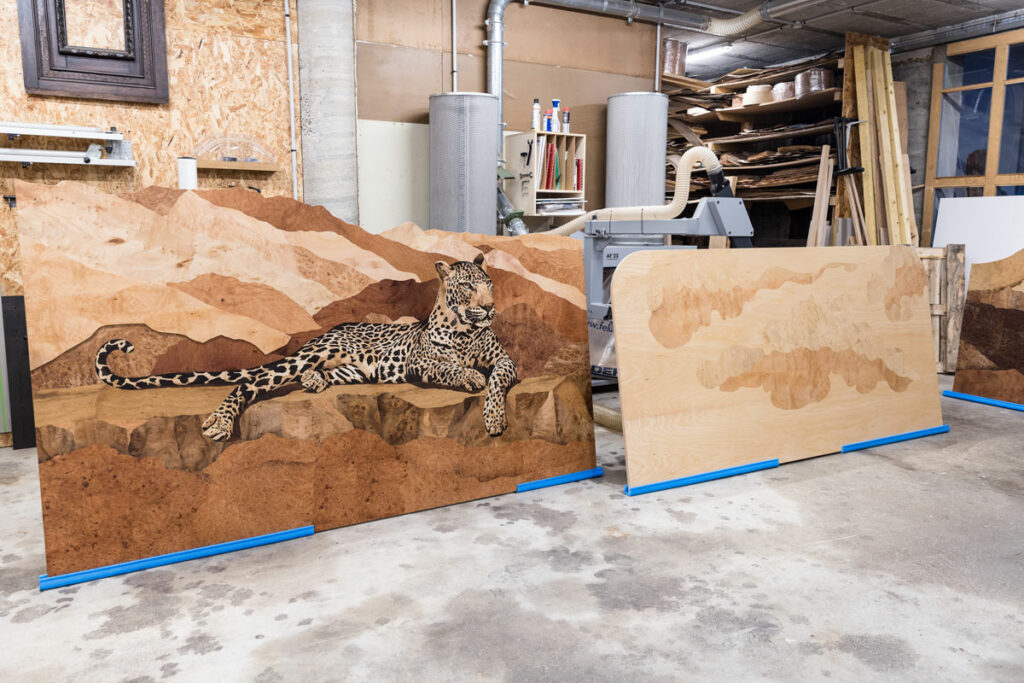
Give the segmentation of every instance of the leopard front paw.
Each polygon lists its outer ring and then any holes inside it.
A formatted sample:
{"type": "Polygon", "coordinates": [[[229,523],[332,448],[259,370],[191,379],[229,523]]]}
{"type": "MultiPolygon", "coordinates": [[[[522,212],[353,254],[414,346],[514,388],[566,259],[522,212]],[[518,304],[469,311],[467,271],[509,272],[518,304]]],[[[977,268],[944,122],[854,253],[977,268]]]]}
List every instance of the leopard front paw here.
{"type": "Polygon", "coordinates": [[[318,369],[309,369],[302,373],[300,380],[304,390],[309,393],[319,393],[328,388],[329,384],[323,372],[318,369]]]}
{"type": "Polygon", "coordinates": [[[483,374],[476,370],[472,369],[466,369],[462,386],[467,391],[473,393],[480,391],[486,386],[486,379],[483,374]]]}
{"type": "Polygon", "coordinates": [[[485,410],[484,415],[484,422],[486,430],[491,437],[497,437],[504,433],[508,426],[507,416],[504,410],[485,410]]]}
{"type": "Polygon", "coordinates": [[[224,441],[230,438],[234,427],[234,421],[230,417],[215,412],[208,417],[202,424],[203,433],[204,437],[214,441],[224,441]]]}

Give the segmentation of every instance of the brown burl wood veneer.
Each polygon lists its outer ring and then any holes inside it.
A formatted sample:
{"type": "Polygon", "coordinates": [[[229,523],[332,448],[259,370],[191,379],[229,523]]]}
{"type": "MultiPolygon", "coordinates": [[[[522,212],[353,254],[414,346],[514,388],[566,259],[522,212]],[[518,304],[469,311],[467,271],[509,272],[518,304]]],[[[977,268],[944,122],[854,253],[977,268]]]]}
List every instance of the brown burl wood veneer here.
{"type": "Polygon", "coordinates": [[[938,426],[942,423],[933,354],[925,272],[913,250],[905,247],[650,251],[632,254],[617,269],[611,286],[629,484],[631,488],[769,460],[786,462],[839,451],[843,445],[938,426]]]}
{"type": "Polygon", "coordinates": [[[965,303],[958,359],[954,381],[954,391],[1024,405],[1024,249],[1007,258],[994,262],[974,264],[965,303]]]}

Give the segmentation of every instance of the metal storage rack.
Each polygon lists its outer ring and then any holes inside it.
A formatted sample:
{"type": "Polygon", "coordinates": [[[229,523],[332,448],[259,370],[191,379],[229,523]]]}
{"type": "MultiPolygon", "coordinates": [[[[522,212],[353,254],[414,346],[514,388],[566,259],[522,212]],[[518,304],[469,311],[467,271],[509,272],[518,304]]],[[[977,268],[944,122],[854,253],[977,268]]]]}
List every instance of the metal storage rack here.
{"type": "Polygon", "coordinates": [[[507,133],[504,139],[506,168],[512,177],[504,179],[504,189],[514,207],[529,217],[561,217],[582,215],[585,211],[586,134],[534,131],[507,133]],[[553,143],[559,166],[559,177],[547,188],[544,181],[545,151],[547,143],[553,143]],[[544,212],[543,206],[559,200],[574,201],[580,205],[579,210],[544,212]],[[581,161],[582,173],[578,184],[575,169],[577,160],[581,161]],[[567,165],[573,169],[573,173],[564,173],[567,165]]]}
{"type": "Polygon", "coordinates": [[[98,141],[103,144],[92,143],[86,151],[68,150],[55,150],[20,148],[0,148],[0,162],[20,163],[25,166],[37,163],[75,165],[83,165],[133,167],[136,163],[132,156],[131,145],[116,128],[103,129],[98,127],[87,127],[15,122],[0,122],[0,134],[6,134],[10,141],[22,137],[54,137],[98,141]]]}
{"type": "MultiPolygon", "coordinates": [[[[793,79],[797,73],[815,67],[833,70],[840,81],[844,64],[836,54],[823,58],[808,60],[790,66],[759,70],[740,70],[711,83],[663,75],[663,89],[670,97],[670,126],[688,131],[690,125],[713,128],[714,135],[684,135],[678,130],[670,130],[670,155],[680,153],[679,147],[698,143],[707,145],[719,155],[728,152],[775,149],[780,145],[802,143],[816,144],[812,138],[831,134],[834,129],[832,118],[840,113],[842,89],[839,85],[804,95],[755,105],[718,107],[696,116],[685,113],[695,98],[708,97],[738,96],[751,85],[771,85],[793,79]],[[775,130],[770,126],[795,120],[812,124],[803,127],[775,130]]],[[[735,194],[747,201],[781,201],[794,208],[813,202],[813,184],[816,180],[815,173],[808,173],[806,177],[781,178],[777,184],[765,185],[768,190],[739,187],[735,194]]],[[[805,166],[813,169],[819,160],[815,154],[805,159],[740,165],[723,164],[727,176],[769,173],[788,168],[805,166]]],[[[671,190],[671,182],[666,189],[671,190]]]]}

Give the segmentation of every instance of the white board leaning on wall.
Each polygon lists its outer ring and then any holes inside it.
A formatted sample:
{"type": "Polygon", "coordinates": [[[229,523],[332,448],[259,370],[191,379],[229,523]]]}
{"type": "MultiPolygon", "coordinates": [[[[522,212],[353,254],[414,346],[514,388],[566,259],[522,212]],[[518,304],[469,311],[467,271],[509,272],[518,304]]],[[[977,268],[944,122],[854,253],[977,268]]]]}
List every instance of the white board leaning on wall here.
{"type": "Polygon", "coordinates": [[[972,263],[997,261],[1010,256],[1024,248],[1024,196],[1004,197],[978,197],[946,198],[940,199],[933,241],[933,247],[943,247],[949,244],[965,244],[965,279],[969,283],[972,263]]]}

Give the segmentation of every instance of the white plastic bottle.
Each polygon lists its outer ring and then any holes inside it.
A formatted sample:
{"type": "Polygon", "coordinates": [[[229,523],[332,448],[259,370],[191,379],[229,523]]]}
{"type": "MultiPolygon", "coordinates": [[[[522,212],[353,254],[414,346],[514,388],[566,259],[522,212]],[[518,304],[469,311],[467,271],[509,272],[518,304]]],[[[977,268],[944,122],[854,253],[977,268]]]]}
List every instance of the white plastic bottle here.
{"type": "Polygon", "coordinates": [[[560,99],[553,99],[552,101],[553,105],[552,110],[552,118],[553,124],[552,128],[554,132],[560,132],[560,127],[561,117],[559,109],[560,109],[560,99]]]}
{"type": "Polygon", "coordinates": [[[535,98],[533,101],[531,121],[532,129],[536,131],[541,131],[541,107],[539,103],[539,99],[535,98]]]}

